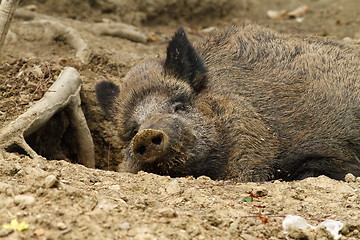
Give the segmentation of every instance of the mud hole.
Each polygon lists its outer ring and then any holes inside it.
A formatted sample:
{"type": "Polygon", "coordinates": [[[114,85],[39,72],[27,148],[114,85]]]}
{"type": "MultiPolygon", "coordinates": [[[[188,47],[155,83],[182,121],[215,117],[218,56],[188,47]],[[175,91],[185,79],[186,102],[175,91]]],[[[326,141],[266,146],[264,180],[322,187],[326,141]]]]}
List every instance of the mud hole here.
{"type": "MultiPolygon", "coordinates": [[[[346,182],[332,180],[326,177],[311,178],[296,182],[238,183],[227,181],[212,181],[206,177],[173,179],[146,173],[132,174],[113,172],[121,159],[121,143],[112,124],[103,117],[95,101],[94,85],[103,80],[119,82],[128,70],[136,63],[148,57],[158,57],[164,54],[167,42],[179,25],[185,26],[190,38],[195,41],[207,33],[201,30],[248,21],[265,25],[284,33],[321,35],[339,39],[346,37],[360,40],[360,2],[349,0],[339,2],[334,0],[274,1],[259,0],[185,1],[120,1],[114,0],[70,1],[21,1],[20,6],[29,9],[29,5],[34,4],[37,8],[36,12],[77,30],[82,38],[88,43],[92,53],[89,63],[83,63],[75,56],[76,52],[61,37],[48,41],[36,38],[38,29],[31,29],[25,37],[10,36],[2,51],[0,67],[0,127],[4,126],[34,104],[44,93],[65,66],[71,66],[77,69],[83,78],[82,104],[95,144],[97,169],[89,169],[73,162],[69,148],[72,140],[64,140],[61,144],[66,155],[57,155],[50,152],[47,158],[58,160],[31,159],[25,155],[14,154],[11,158],[0,162],[0,225],[8,224],[15,219],[20,223],[24,221],[27,225],[24,230],[15,227],[11,229],[0,228],[0,238],[7,239],[249,239],[290,239],[282,230],[283,217],[289,214],[302,216],[315,226],[325,219],[339,220],[345,224],[341,239],[360,239],[360,179],[350,179],[346,182]],[[151,40],[147,43],[139,43],[117,37],[93,34],[84,27],[102,21],[119,21],[135,25],[151,40]],[[272,19],[267,16],[267,10],[292,10],[304,4],[310,9],[301,19],[284,18],[272,19]],[[253,202],[246,202],[242,199],[253,195],[253,202]]],[[[22,29],[27,17],[17,15],[11,26],[12,33],[22,29]]],[[[52,145],[45,137],[56,135],[61,131],[72,131],[65,128],[50,132],[44,131],[42,142],[52,145]]],[[[320,233],[313,237],[320,240],[332,238],[326,233],[320,233]]],[[[38,142],[29,138],[36,149],[38,142]]]]}

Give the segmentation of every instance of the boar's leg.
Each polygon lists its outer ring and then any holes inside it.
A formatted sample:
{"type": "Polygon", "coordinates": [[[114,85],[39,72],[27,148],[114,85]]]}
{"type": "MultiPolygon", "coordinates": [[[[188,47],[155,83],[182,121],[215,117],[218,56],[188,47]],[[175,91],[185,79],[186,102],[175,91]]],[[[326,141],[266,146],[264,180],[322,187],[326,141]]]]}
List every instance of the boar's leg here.
{"type": "Polygon", "coordinates": [[[358,157],[360,150],[359,146],[357,151],[354,152],[354,146],[348,142],[325,140],[313,140],[297,145],[280,155],[284,167],[282,173],[277,177],[286,180],[297,180],[309,177],[315,177],[321,175],[325,175],[331,178],[341,180],[344,178],[347,173],[351,173],[357,176],[360,175],[360,161],[358,157]]]}

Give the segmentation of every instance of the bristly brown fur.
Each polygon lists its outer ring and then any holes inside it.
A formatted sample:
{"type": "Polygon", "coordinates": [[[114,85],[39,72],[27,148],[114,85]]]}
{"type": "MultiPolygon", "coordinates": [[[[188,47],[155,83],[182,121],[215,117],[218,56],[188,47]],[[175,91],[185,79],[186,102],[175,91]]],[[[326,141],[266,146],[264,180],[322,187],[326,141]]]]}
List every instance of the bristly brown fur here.
{"type": "Polygon", "coordinates": [[[126,147],[123,170],[134,172],[141,170],[172,176],[207,175],[215,179],[236,179],[240,181],[262,181],[280,178],[287,180],[299,179],[323,174],[336,179],[342,179],[348,171],[360,177],[360,66],[360,49],[348,43],[338,42],[322,38],[283,35],[255,25],[246,25],[239,27],[232,27],[213,33],[201,41],[192,45],[181,28],[170,43],[167,52],[167,58],[163,61],[153,60],[138,65],[129,72],[120,86],[120,92],[111,106],[112,115],[121,135],[130,146],[133,136],[144,129],[159,129],[170,138],[170,150],[165,158],[160,156],[154,163],[142,163],[137,160],[131,147],[126,147]]]}

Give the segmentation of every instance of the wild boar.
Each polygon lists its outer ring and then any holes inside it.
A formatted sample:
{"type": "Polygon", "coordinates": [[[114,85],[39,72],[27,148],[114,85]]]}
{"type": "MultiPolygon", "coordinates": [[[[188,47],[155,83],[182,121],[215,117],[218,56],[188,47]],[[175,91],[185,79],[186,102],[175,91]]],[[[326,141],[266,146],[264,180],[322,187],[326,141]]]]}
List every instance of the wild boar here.
{"type": "Polygon", "coordinates": [[[360,177],[360,50],[352,45],[321,38],[283,35],[256,25],[247,24],[239,27],[231,27],[213,33],[194,45],[190,43],[183,28],[179,29],[170,42],[164,60],[154,59],[139,64],[128,73],[119,86],[107,81],[98,83],[96,87],[97,99],[104,113],[113,120],[120,138],[126,143],[121,170],[135,173],[141,170],[172,177],[205,175],[215,179],[233,179],[239,181],[264,181],[274,179],[292,180],[321,175],[341,180],[348,172],[360,177]]]}

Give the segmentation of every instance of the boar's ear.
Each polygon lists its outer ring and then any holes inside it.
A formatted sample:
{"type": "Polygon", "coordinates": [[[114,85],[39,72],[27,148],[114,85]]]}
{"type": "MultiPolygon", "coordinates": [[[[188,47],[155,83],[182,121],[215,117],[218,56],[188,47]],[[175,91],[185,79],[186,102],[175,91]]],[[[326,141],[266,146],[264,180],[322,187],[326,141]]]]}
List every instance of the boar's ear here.
{"type": "Polygon", "coordinates": [[[108,81],[103,81],[101,82],[96,84],[95,91],[96,89],[96,96],[98,103],[99,103],[102,110],[108,118],[112,116],[112,111],[113,103],[116,98],[119,94],[119,87],[113,83],[108,81]]]}
{"type": "Polygon", "coordinates": [[[167,49],[167,56],[165,62],[165,71],[187,81],[196,92],[199,92],[206,87],[207,79],[207,70],[204,64],[202,58],[198,54],[189,41],[184,30],[181,26],[170,42],[167,49]]]}

